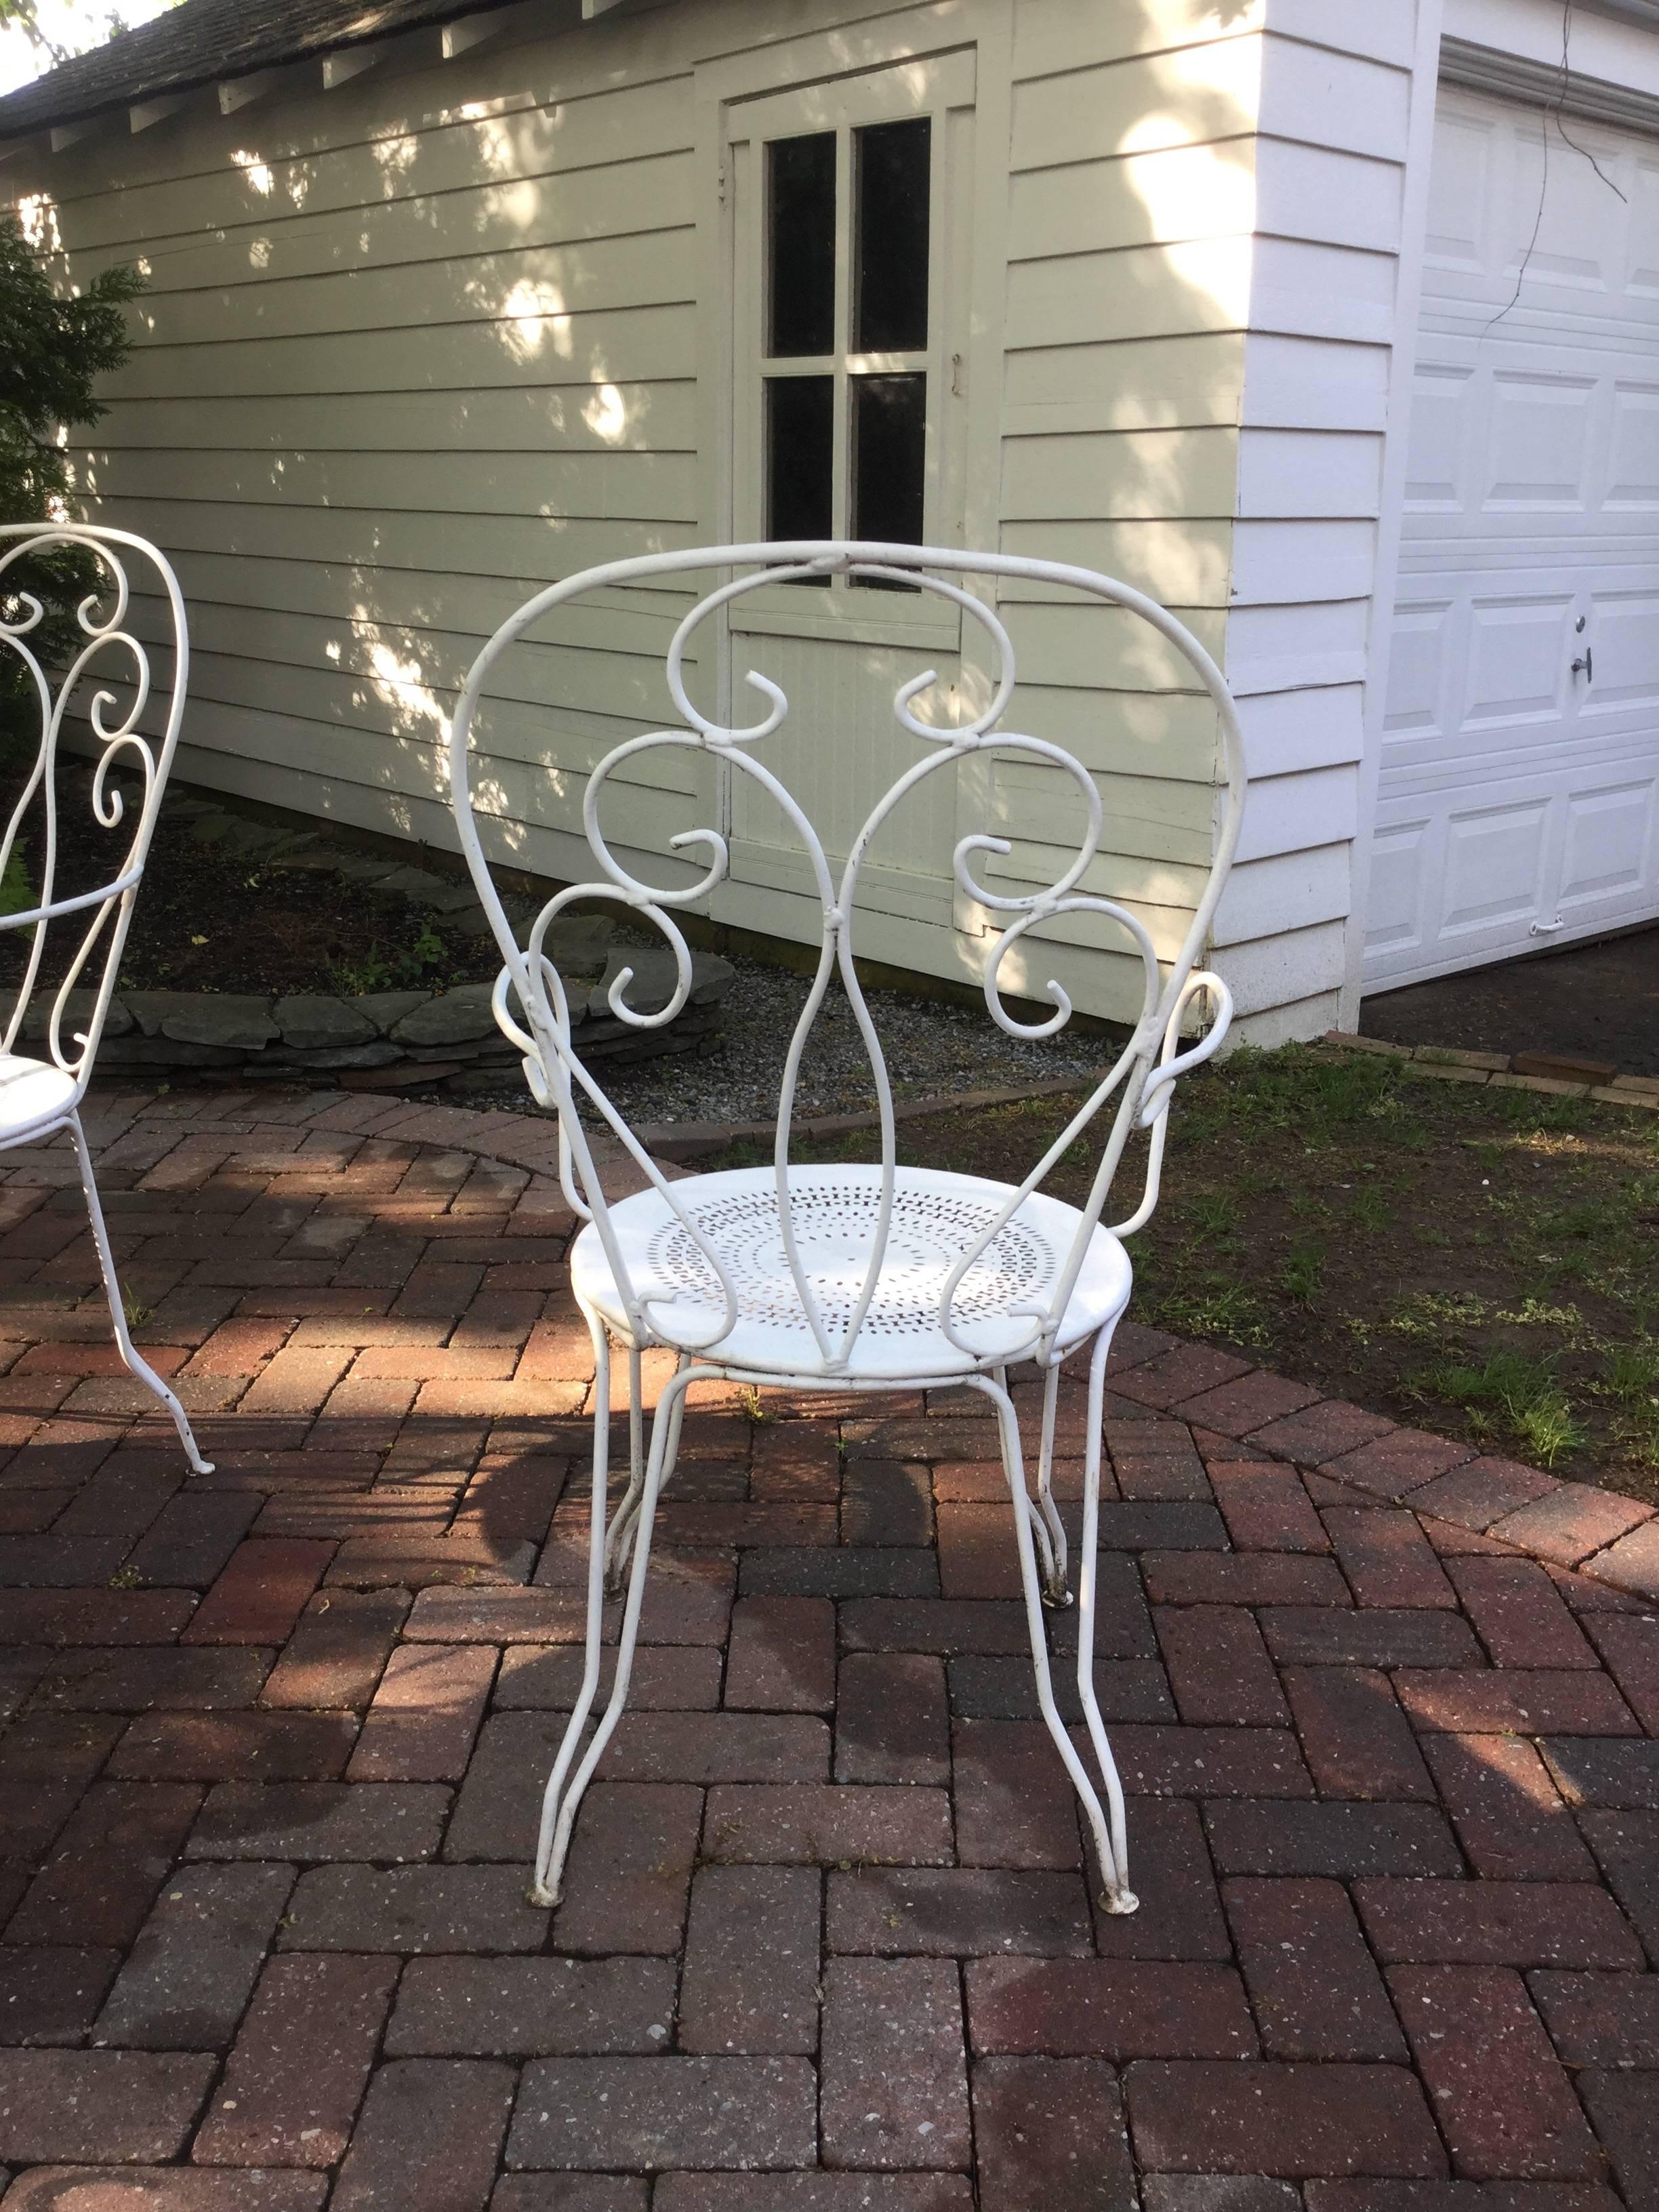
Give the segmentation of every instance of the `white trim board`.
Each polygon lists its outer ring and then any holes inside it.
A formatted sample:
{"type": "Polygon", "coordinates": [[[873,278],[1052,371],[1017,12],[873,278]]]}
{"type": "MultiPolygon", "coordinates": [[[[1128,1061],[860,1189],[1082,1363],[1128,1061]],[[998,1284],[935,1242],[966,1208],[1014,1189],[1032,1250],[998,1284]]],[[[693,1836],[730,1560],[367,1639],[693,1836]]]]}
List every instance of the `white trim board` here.
{"type": "Polygon", "coordinates": [[[1441,42],[1439,76],[1443,82],[1485,94],[1659,137],[1659,90],[1650,91],[1609,82],[1526,57],[1510,54],[1448,35],[1441,42]]]}

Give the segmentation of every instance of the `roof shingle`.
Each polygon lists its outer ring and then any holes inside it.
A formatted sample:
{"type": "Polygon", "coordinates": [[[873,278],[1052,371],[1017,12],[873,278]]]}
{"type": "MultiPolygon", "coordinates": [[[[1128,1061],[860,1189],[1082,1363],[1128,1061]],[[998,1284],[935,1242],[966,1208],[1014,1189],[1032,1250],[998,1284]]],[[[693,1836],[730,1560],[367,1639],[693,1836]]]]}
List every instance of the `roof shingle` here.
{"type": "Polygon", "coordinates": [[[184,3],[76,58],[0,100],[0,140],[21,137],[140,101],[325,54],[332,50],[478,12],[495,0],[182,0],[184,3]]]}

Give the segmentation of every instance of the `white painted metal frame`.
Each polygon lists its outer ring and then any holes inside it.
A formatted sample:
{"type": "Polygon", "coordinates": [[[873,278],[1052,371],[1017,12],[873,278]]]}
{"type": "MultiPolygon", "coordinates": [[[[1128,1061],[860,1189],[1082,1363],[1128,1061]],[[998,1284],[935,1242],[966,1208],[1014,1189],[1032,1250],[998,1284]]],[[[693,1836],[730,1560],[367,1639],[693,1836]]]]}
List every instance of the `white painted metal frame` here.
{"type": "Polygon", "coordinates": [[[33,939],[21,981],[12,990],[0,1047],[0,1152],[68,1131],[73,1139],[117,1344],[127,1369],[155,1394],[173,1421],[192,1469],[209,1474],[179,1399],[134,1347],[79,1109],[89,1083],[182,717],[188,669],[187,626],[180,590],[167,560],[148,541],[118,530],[39,522],[0,526],[0,646],[21,660],[40,709],[41,736],[33,766],[5,825],[0,858],[3,872],[26,827],[39,829],[29,857],[39,876],[39,904],[0,918],[0,931],[30,929],[33,939]],[[54,899],[58,860],[59,772],[65,722],[85,686],[95,686],[78,708],[98,748],[90,793],[94,818],[112,836],[108,880],[90,890],[54,899]],[[29,556],[79,547],[94,556],[100,585],[76,610],[83,640],[62,672],[48,670],[29,641],[45,616],[41,603],[18,586],[15,572],[29,556]],[[160,684],[153,675],[149,651],[128,625],[131,592],[125,562],[135,556],[153,568],[170,615],[173,665],[160,684]],[[42,1060],[16,1052],[53,925],[83,931],[63,981],[52,990],[42,1060]],[[124,833],[129,805],[110,775],[115,766],[140,775],[143,793],[136,820],[124,833]],[[64,1035],[72,991],[94,994],[83,1027],[64,1035]],[[167,707],[159,745],[137,726],[153,699],[167,707]]]}
{"type": "Polygon", "coordinates": [[[1041,1711],[1089,1819],[1109,1911],[1129,1911],[1122,1794],[1093,1689],[1092,1656],[1103,1377],[1113,1329],[1129,1294],[1121,1239],[1144,1224],[1156,1206],[1173,1083],[1222,1042],[1232,1011],[1225,984],[1196,968],[1238,840],[1246,782],[1239,719],[1220,672],[1199,642],[1167,611],[1128,586],[1085,568],[1007,556],[865,543],[732,545],[635,558],[589,569],[539,592],[494,635],[472,666],[452,727],[452,799],[462,845],[505,961],[494,1000],[501,1030],[521,1048],[532,1094],[559,1115],[561,1182],[583,1227],[572,1249],[573,1281],[593,1339],[596,1364],[587,1632],[583,1682],[545,1792],[532,1895],[556,1905],[577,1808],[626,1702],[658,1498],[675,1464],[687,1389],[704,1377],[798,1389],[973,1387],[991,1399],[1000,1426],[1041,1711]],[[1046,764],[1073,781],[1080,830],[1076,854],[1053,884],[1030,894],[999,892],[974,873],[980,855],[1009,853],[1006,839],[969,834],[957,845],[954,869],[964,895],[1001,925],[984,963],[986,1006],[999,1027],[1018,1037],[1052,1036],[1070,1017],[1070,998],[1051,981],[1052,1017],[1024,1025],[1003,1005],[1000,978],[1009,952],[1054,916],[1098,915],[1127,933],[1144,966],[1144,1010],[1118,1060],[1018,1187],[896,1167],[892,1097],[878,1039],[854,968],[853,928],[860,869],[876,835],[922,779],[992,750],[1046,764]],[[704,899],[724,874],[726,846],[716,830],[690,830],[672,842],[707,854],[707,872],[678,891],[645,884],[617,859],[599,823],[606,781],[625,763],[657,748],[701,749],[757,781],[784,813],[809,857],[823,914],[822,955],[786,1061],[773,1168],[668,1182],[579,1058],[565,986],[544,949],[550,926],[576,900],[610,899],[660,933],[676,955],[678,988],[654,1016],[631,1010],[625,969],[610,987],[611,1011],[630,1027],[659,1027],[680,1012],[691,985],[690,953],[672,913],[704,899]],[[752,728],[724,727],[698,711],[684,691],[682,656],[697,626],[749,591],[830,571],[910,584],[952,603],[985,633],[996,681],[989,704],[969,722],[934,726],[911,711],[936,678],[926,670],[898,688],[893,708],[900,729],[926,749],[872,809],[836,880],[811,823],[753,749],[781,727],[789,702],[769,678],[748,674],[769,710],[752,728]],[[1096,780],[1058,744],[998,727],[1015,686],[1014,650],[998,615],[952,574],[1066,586],[1148,622],[1183,658],[1217,708],[1224,782],[1214,865],[1186,935],[1166,975],[1143,921],[1120,902],[1079,890],[1098,848],[1104,809],[1096,780]],[[471,797],[474,719],[496,660],[544,615],[580,593],[699,569],[726,574],[680,623],[666,657],[669,690],[685,727],[635,736],[612,749],[588,779],[583,819],[599,874],[549,899],[520,946],[495,888],[471,797]],[[880,1169],[790,1169],[790,1116],[803,1051],[833,977],[839,977],[866,1047],[880,1107],[880,1169]],[[1110,1815],[1059,1716],[1050,1677],[1042,1605],[1069,1605],[1066,1536],[1050,1492],[1060,1363],[1086,1348],[1089,1379],[1079,1597],[1078,1690],[1110,1815]],[[1118,1101],[1087,1201],[1076,1210],[1041,1195],[1042,1181],[1115,1094],[1118,1101]],[[629,1353],[630,1467],[626,1494],[607,1516],[611,1341],[629,1353]],[[1029,1360],[1046,1378],[1035,1496],[1028,1489],[1008,1367],[1029,1360]],[[633,1199],[606,1199],[582,1113],[619,1141],[647,1184],[633,1199]],[[599,1681],[604,1602],[628,1577],[613,1689],[591,1741],[581,1747],[599,1681]],[[1101,1219],[1124,1150],[1137,1128],[1150,1132],[1139,1203],[1109,1231],[1101,1219]],[[654,1345],[678,1355],[645,1442],[641,1352],[654,1345]],[[1184,1019],[1200,997],[1212,1017],[1202,1040],[1180,1048],[1184,1019]]]}

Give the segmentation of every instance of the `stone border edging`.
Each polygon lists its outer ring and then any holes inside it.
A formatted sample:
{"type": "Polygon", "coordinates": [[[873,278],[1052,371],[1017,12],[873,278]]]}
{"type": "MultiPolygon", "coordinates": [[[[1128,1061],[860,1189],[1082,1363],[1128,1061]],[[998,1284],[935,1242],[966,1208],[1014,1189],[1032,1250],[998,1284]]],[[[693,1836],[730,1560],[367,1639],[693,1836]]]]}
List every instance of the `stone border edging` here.
{"type": "Polygon", "coordinates": [[[1659,1510],[1622,1494],[1547,1474],[1392,1421],[1220,1351],[1127,1322],[1120,1326],[1108,1375],[1108,1391],[1193,1425],[1201,1452],[1203,1432],[1242,1455],[1282,1461],[1466,1530],[1480,1538],[1644,1599],[1659,1601],[1659,1510]],[[1183,1386],[1196,1370],[1208,1378],[1196,1392],[1183,1386]]]}
{"type": "Polygon", "coordinates": [[[1332,1030],[1320,1041],[1328,1047],[1407,1060],[1415,1076],[1563,1096],[1586,1097],[1650,1111],[1659,1111],[1659,1079],[1611,1073],[1609,1064],[1582,1061],[1571,1055],[1540,1053],[1509,1056],[1489,1052],[1427,1046],[1409,1047],[1357,1034],[1332,1030]],[[1591,1070],[1599,1074],[1607,1069],[1608,1080],[1591,1081],[1591,1070]]]}
{"type": "MultiPolygon", "coordinates": [[[[644,1148],[654,1157],[684,1164],[706,1158],[739,1142],[772,1142],[778,1125],[775,1120],[734,1123],[695,1122],[635,1125],[635,1134],[644,1148]]],[[[1027,1086],[984,1090],[896,1102],[893,1109],[896,1123],[928,1118],[937,1114],[1011,1103],[1063,1093],[1100,1080],[1106,1072],[1104,1068],[1027,1086]]],[[[793,1134],[814,1138],[879,1128],[880,1113],[872,1112],[792,1118],[793,1134]]]]}

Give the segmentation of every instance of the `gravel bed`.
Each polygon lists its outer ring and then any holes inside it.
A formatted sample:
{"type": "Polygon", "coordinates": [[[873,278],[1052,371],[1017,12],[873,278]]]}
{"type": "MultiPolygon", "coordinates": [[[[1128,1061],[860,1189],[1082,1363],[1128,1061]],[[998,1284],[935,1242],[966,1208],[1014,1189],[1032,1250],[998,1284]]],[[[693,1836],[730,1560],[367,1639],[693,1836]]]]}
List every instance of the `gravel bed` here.
{"type": "MultiPolygon", "coordinates": [[[[685,1054],[620,1066],[607,1063],[598,1072],[615,1105],[634,1124],[762,1121],[775,1117],[790,1037],[810,988],[809,978],[735,956],[736,980],[722,1004],[723,1031],[718,1048],[706,1058],[685,1054]]],[[[987,1012],[884,989],[866,994],[896,1096],[921,1097],[1038,1083],[1092,1073],[1115,1055],[1108,1036],[1063,1030],[1049,1040],[1020,1041],[998,1030],[987,1012]]],[[[800,1116],[872,1111],[877,1098],[862,1040],[845,994],[833,984],[817,1018],[797,1085],[796,1112],[800,1116]]],[[[525,1110],[526,1093],[504,1081],[500,1093],[476,1099],[477,1103],[525,1110]]]]}

